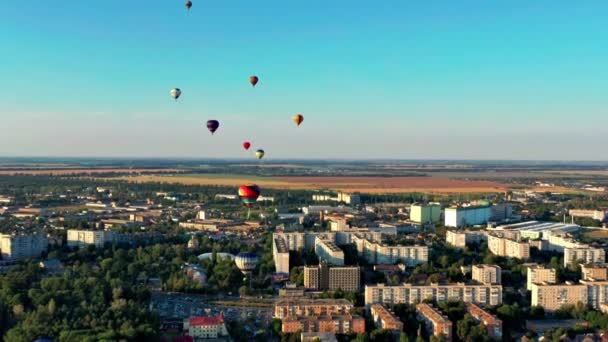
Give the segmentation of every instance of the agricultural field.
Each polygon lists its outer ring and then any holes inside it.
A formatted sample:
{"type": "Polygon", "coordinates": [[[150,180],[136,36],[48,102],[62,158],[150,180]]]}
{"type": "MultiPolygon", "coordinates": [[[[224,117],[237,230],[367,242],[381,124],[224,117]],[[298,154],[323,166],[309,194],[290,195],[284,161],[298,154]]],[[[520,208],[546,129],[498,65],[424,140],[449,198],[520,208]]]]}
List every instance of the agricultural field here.
{"type": "Polygon", "coordinates": [[[73,168],[68,167],[64,168],[14,168],[8,169],[4,168],[0,168],[0,175],[40,175],[38,176],[47,175],[64,176],[86,174],[110,174],[114,173],[119,174],[139,174],[148,173],[146,174],[155,173],[153,174],[162,173],[178,173],[183,171],[180,169],[141,169],[119,168],[73,168]]]}
{"type": "Polygon", "coordinates": [[[117,177],[112,179],[124,180],[137,183],[146,182],[152,182],[175,183],[191,185],[210,185],[237,186],[243,184],[254,183],[262,187],[281,189],[326,189],[353,192],[376,193],[395,193],[418,192],[441,193],[467,193],[500,192],[507,190],[508,186],[497,182],[452,179],[444,177],[320,177],[262,177],[235,175],[201,174],[182,174],[180,175],[145,175],[117,177]]]}

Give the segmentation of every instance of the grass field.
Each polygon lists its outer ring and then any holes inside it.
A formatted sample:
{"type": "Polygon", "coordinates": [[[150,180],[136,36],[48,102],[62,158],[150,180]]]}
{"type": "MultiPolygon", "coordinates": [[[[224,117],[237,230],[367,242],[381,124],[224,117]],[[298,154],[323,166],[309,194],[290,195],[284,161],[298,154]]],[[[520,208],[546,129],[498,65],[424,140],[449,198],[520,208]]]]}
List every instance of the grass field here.
{"type": "Polygon", "coordinates": [[[353,192],[376,193],[395,193],[418,192],[441,193],[467,193],[502,192],[507,189],[507,185],[496,182],[486,181],[477,181],[453,179],[444,177],[272,177],[259,177],[236,175],[200,175],[184,174],[182,175],[149,175],[127,176],[112,178],[134,182],[154,182],[175,183],[193,185],[210,185],[237,186],[243,184],[254,183],[262,187],[281,189],[327,189],[353,192]]]}

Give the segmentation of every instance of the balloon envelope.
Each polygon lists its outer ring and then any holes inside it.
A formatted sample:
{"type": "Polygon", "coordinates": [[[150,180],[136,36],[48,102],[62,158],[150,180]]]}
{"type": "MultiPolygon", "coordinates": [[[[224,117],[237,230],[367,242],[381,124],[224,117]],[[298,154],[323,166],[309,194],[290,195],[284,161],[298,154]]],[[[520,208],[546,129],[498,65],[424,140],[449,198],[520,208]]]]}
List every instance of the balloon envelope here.
{"type": "Polygon", "coordinates": [[[241,185],[238,190],[238,194],[245,206],[250,207],[256,202],[260,194],[260,188],[256,185],[241,185]]]}
{"type": "Polygon", "coordinates": [[[251,144],[248,142],[244,142],[243,145],[244,149],[247,150],[250,148],[251,144]]]}
{"type": "Polygon", "coordinates": [[[176,100],[181,96],[181,90],[178,88],[173,88],[170,92],[170,96],[176,100]]]}
{"type": "Polygon", "coordinates": [[[260,159],[265,155],[265,151],[261,149],[258,149],[256,152],[256,156],[259,160],[260,159]]]}
{"type": "Polygon", "coordinates": [[[208,120],[207,123],[207,127],[209,131],[213,134],[219,127],[219,122],[216,120],[208,120]]]}
{"type": "Polygon", "coordinates": [[[185,6],[189,11],[192,6],[192,1],[189,0],[185,2],[185,6]]]}
{"type": "Polygon", "coordinates": [[[293,116],[293,120],[298,126],[302,123],[304,119],[303,115],[299,114],[297,114],[293,116]]]}
{"type": "Polygon", "coordinates": [[[235,259],[235,262],[238,268],[244,273],[253,271],[258,263],[259,259],[257,255],[258,254],[253,253],[243,252],[237,255],[235,259]]]}
{"type": "Polygon", "coordinates": [[[255,76],[250,76],[249,81],[250,79],[250,83],[255,87],[259,80],[259,78],[258,77],[254,75],[255,76]]]}

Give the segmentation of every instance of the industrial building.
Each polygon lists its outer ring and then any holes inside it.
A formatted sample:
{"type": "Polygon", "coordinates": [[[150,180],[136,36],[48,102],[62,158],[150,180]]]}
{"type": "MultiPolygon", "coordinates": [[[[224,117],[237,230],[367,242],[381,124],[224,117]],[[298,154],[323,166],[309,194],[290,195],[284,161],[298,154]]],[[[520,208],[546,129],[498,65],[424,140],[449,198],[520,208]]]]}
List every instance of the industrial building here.
{"type": "Polygon", "coordinates": [[[455,227],[455,228],[475,225],[486,224],[490,219],[492,215],[492,207],[489,205],[481,205],[479,206],[459,206],[446,208],[444,214],[446,227],[455,227]]]}

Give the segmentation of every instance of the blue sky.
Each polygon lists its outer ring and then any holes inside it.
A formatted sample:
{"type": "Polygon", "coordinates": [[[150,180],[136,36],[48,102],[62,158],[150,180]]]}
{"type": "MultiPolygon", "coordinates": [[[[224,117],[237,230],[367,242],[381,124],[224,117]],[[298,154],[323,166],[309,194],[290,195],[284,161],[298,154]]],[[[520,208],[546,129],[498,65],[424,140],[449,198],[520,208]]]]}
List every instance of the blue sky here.
{"type": "Polygon", "coordinates": [[[105,0],[101,1],[31,0],[0,2],[0,156],[89,156],[252,157],[240,147],[244,139],[267,151],[267,158],[404,158],[608,160],[608,25],[608,1],[452,1],[356,0],[262,1],[197,1],[188,15],[181,0],[105,0]],[[203,128],[207,119],[218,119],[222,125],[213,137],[203,128]],[[178,103],[174,103],[167,93],[175,86],[184,91],[178,103]],[[300,129],[294,126],[290,117],[301,112],[306,118],[300,129]],[[254,90],[247,82],[250,74],[260,75],[260,83],[254,90]]]}

